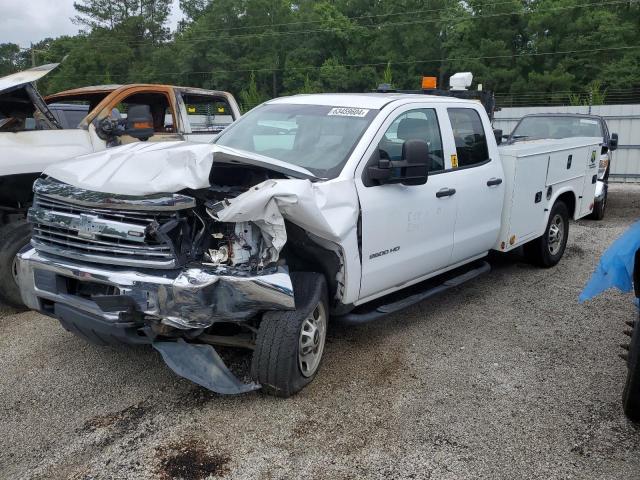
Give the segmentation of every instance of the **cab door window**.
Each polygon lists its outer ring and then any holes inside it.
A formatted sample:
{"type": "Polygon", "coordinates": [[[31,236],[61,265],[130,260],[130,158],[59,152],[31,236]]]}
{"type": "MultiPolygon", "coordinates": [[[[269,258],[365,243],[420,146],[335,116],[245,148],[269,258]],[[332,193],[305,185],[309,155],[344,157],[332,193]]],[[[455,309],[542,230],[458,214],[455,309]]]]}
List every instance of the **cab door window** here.
{"type": "Polygon", "coordinates": [[[459,168],[470,167],[487,162],[489,159],[487,140],[481,118],[476,110],[468,108],[449,108],[448,113],[453,131],[459,168]]]}
{"type": "Polygon", "coordinates": [[[432,173],[444,170],[444,159],[441,135],[436,112],[432,109],[417,109],[403,113],[396,118],[387,130],[379,144],[380,158],[391,160],[401,160],[404,141],[409,140],[421,140],[426,142],[429,148],[429,172],[432,173]]]}

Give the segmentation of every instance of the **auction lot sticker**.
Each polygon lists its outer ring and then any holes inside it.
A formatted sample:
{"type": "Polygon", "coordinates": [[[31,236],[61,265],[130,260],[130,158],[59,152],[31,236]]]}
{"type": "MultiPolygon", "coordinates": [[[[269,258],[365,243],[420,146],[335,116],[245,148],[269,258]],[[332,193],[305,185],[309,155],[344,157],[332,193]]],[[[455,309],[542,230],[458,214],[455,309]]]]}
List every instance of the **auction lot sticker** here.
{"type": "Polygon", "coordinates": [[[328,115],[331,116],[359,117],[361,118],[366,116],[370,109],[353,108],[349,107],[334,107],[329,111],[328,115]]]}

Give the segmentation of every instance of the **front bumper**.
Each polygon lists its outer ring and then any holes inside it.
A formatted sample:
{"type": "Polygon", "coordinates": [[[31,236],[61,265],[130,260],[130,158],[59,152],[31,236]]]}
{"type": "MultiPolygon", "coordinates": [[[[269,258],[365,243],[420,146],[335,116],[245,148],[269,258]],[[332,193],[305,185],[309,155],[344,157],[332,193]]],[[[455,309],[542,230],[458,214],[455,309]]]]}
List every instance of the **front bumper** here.
{"type": "Polygon", "coordinates": [[[18,281],[24,302],[29,308],[51,315],[55,315],[57,305],[62,305],[84,313],[99,321],[114,325],[136,314],[138,318],[150,319],[180,329],[199,329],[206,328],[217,322],[242,321],[266,310],[290,310],[295,308],[292,284],[287,271],[281,268],[266,273],[251,276],[227,268],[192,265],[180,270],[159,271],[145,270],[135,271],[129,268],[89,265],[45,255],[29,247],[18,254],[18,281]]]}

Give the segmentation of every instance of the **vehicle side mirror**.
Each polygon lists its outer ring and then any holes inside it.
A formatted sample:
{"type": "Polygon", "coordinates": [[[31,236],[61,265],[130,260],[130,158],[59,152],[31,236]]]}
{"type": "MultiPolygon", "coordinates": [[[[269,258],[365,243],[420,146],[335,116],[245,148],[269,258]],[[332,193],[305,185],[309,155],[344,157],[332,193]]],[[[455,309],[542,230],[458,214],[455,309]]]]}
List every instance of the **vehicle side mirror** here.
{"type": "Polygon", "coordinates": [[[503,134],[503,130],[501,129],[494,129],[493,131],[496,141],[497,145],[501,145],[503,140],[504,135],[503,134]]]}
{"type": "Polygon", "coordinates": [[[149,105],[130,105],[128,108],[124,134],[145,141],[154,134],[153,119],[149,105]]]}
{"type": "Polygon", "coordinates": [[[610,151],[614,151],[617,150],[618,146],[618,134],[616,133],[612,133],[609,142],[608,146],[610,151]]]}
{"type": "Polygon", "coordinates": [[[393,161],[386,159],[380,158],[380,150],[376,150],[367,169],[367,183],[371,185],[377,185],[399,183],[406,185],[424,185],[427,181],[430,161],[428,144],[422,140],[408,140],[404,142],[402,149],[402,159],[398,161],[393,161]]]}

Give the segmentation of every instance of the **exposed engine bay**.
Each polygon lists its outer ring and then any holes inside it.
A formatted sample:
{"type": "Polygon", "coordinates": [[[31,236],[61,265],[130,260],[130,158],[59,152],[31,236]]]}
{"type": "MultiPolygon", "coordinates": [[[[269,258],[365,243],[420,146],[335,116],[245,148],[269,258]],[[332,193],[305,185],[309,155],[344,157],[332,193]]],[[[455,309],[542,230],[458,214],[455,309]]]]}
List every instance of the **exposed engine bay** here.
{"type": "Polygon", "coordinates": [[[177,194],[148,196],[144,198],[117,196],[89,191],[68,185],[49,177],[38,179],[35,185],[35,200],[28,216],[34,227],[33,244],[40,250],[60,256],[103,264],[151,268],[181,268],[195,261],[209,267],[227,266],[244,273],[255,273],[278,262],[279,252],[252,221],[222,222],[215,215],[225,207],[225,203],[262,181],[282,175],[255,167],[223,165],[213,169],[218,182],[205,189],[195,191],[187,190],[177,194]]]}
{"type": "Polygon", "coordinates": [[[210,176],[213,183],[209,188],[191,192],[196,197],[203,200],[207,218],[202,219],[207,237],[203,239],[203,260],[206,265],[226,265],[251,272],[255,272],[267,266],[273,265],[278,261],[279,253],[270,242],[265,239],[260,229],[255,223],[250,221],[236,222],[222,222],[218,220],[216,214],[225,208],[226,202],[262,182],[274,178],[286,178],[285,176],[262,168],[231,165],[214,165],[210,176]]]}

